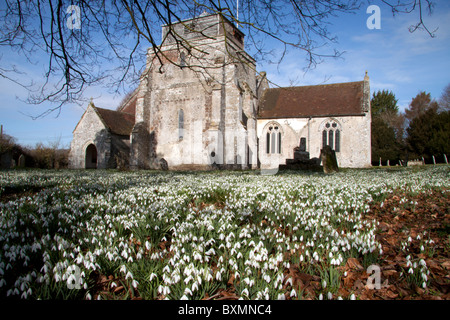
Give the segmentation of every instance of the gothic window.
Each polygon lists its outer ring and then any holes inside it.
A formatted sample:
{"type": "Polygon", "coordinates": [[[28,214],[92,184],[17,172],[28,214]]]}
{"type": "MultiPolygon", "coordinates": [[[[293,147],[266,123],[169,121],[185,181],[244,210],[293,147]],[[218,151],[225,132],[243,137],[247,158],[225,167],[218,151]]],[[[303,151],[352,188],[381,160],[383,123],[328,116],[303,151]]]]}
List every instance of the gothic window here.
{"type": "Polygon", "coordinates": [[[178,115],[178,126],[179,136],[179,140],[182,140],[184,136],[184,113],[182,109],[180,109],[178,115]]]}
{"type": "Polygon", "coordinates": [[[331,148],[337,152],[340,152],[340,141],[341,139],[339,125],[334,121],[328,121],[325,125],[322,132],[322,147],[329,145],[331,148]]]}
{"type": "Polygon", "coordinates": [[[270,154],[281,153],[281,148],[282,136],[281,131],[278,125],[276,124],[271,124],[268,128],[266,134],[266,153],[270,154]]]}

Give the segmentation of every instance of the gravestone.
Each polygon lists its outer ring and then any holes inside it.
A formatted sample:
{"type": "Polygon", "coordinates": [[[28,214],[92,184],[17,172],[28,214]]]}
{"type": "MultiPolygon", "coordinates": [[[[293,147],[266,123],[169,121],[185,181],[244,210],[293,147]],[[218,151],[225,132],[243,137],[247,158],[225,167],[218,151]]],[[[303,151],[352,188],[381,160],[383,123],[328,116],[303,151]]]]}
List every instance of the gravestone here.
{"type": "Polygon", "coordinates": [[[24,154],[21,154],[18,159],[18,167],[21,168],[25,168],[25,158],[24,154]]]}
{"type": "Polygon", "coordinates": [[[328,145],[321,149],[320,157],[322,161],[323,171],[323,172],[329,174],[327,173],[339,172],[335,151],[328,145]]]}
{"type": "Polygon", "coordinates": [[[298,146],[293,149],[294,155],[294,159],[286,159],[286,165],[280,165],[279,168],[281,170],[300,170],[317,171],[321,171],[320,162],[320,158],[314,158],[310,159],[310,154],[306,150],[306,137],[301,137],[299,146],[298,146]]]}
{"type": "Polygon", "coordinates": [[[299,146],[294,148],[294,158],[295,160],[304,161],[308,161],[310,157],[309,152],[306,152],[306,139],[305,137],[301,137],[299,146]]]}

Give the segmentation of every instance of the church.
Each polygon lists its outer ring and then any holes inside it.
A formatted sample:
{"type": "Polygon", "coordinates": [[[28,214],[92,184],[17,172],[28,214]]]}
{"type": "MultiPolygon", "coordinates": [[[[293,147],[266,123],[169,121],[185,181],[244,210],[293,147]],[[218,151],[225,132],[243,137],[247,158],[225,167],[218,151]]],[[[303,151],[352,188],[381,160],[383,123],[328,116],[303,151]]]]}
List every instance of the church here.
{"type": "Polygon", "coordinates": [[[146,66],[137,89],[116,110],[98,107],[91,101],[74,130],[69,157],[69,167],[74,168],[114,168],[182,170],[237,169],[272,169],[285,164],[299,148],[313,158],[319,157],[321,149],[327,145],[334,149],[339,167],[361,168],[371,166],[371,123],[369,78],[367,72],[362,81],[311,86],[271,88],[265,72],[256,72],[256,62],[244,49],[245,35],[233,24],[219,15],[204,14],[199,17],[162,27],[162,43],[156,56],[152,50],[148,50],[146,66]]]}

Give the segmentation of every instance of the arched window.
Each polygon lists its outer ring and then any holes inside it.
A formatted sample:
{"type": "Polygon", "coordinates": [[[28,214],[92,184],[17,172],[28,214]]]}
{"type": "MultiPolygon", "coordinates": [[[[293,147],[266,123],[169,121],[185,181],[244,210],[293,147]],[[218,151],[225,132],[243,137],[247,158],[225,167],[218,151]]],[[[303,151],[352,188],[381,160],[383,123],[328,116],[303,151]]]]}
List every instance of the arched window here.
{"type": "Polygon", "coordinates": [[[182,140],[184,136],[184,113],[182,109],[180,109],[178,115],[178,126],[179,136],[179,140],[182,140]]]}
{"type": "Polygon", "coordinates": [[[338,123],[330,120],[330,121],[326,122],[322,132],[322,147],[329,145],[336,152],[340,152],[341,135],[340,137],[341,130],[338,128],[340,127],[338,123]]]}
{"type": "Polygon", "coordinates": [[[274,154],[276,153],[280,154],[281,152],[282,135],[278,124],[272,124],[267,128],[266,137],[266,153],[274,154]]]}

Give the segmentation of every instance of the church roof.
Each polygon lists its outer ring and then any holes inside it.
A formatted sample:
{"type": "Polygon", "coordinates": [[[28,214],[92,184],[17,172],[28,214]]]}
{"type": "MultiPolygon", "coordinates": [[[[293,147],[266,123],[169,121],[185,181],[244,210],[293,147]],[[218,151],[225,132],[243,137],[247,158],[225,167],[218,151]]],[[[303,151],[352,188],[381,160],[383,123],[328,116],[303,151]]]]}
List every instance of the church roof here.
{"type": "Polygon", "coordinates": [[[133,114],[117,111],[95,107],[93,107],[107,128],[111,129],[111,132],[119,135],[130,135],[133,127],[135,123],[135,117],[133,114]]]}
{"type": "Polygon", "coordinates": [[[263,119],[274,118],[291,118],[331,116],[359,115],[363,115],[364,81],[310,86],[276,88],[272,88],[265,90],[260,103],[258,117],[263,119]]]}

